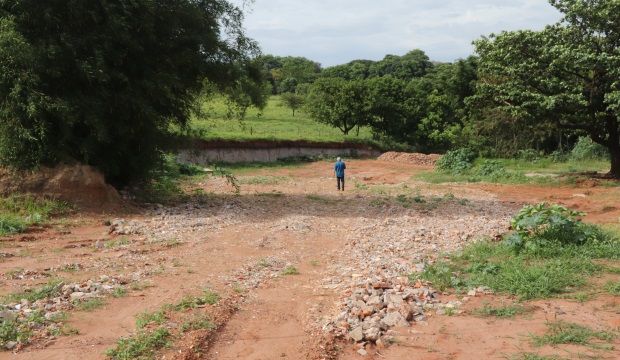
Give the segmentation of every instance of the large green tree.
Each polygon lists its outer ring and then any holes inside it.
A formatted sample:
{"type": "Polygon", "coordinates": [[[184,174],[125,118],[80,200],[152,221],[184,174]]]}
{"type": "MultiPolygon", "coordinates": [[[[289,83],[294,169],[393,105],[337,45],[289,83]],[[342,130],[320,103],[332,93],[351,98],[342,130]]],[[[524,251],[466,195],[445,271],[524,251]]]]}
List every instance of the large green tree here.
{"type": "Polygon", "coordinates": [[[270,55],[261,55],[258,60],[261,64],[262,69],[265,76],[271,84],[272,88],[272,94],[278,94],[288,92],[296,92],[296,87],[301,84],[312,84],[322,70],[320,64],[304,57],[291,57],[293,56],[282,57],[270,55]]]}
{"type": "Polygon", "coordinates": [[[620,1],[604,0],[549,0],[551,4],[565,15],[561,21],[540,31],[522,30],[492,34],[475,42],[476,51],[480,54],[480,80],[477,98],[492,102],[494,108],[507,112],[515,119],[532,127],[568,130],[587,134],[595,142],[609,149],[611,156],[611,177],[620,178],[620,1]]]}
{"type": "Polygon", "coordinates": [[[0,0],[0,163],[17,167],[29,167],[41,164],[50,164],[70,158],[92,165],[103,171],[110,182],[121,184],[146,177],[159,158],[159,152],[170,137],[173,128],[183,128],[187,126],[194,100],[205,82],[231,93],[244,86],[240,79],[253,79],[260,83],[256,72],[248,72],[246,64],[258,51],[257,44],[245,36],[242,26],[243,12],[225,0],[0,0]]]}
{"type": "Polygon", "coordinates": [[[376,62],[370,66],[369,73],[370,77],[380,77],[390,75],[396,78],[406,80],[410,80],[417,77],[422,77],[434,66],[428,57],[422,50],[415,49],[402,56],[392,55],[387,55],[380,61],[376,62]]]}
{"type": "Polygon", "coordinates": [[[306,109],[311,117],[318,122],[333,126],[338,128],[346,135],[357,126],[369,125],[372,114],[372,101],[370,95],[370,88],[361,80],[353,81],[349,81],[339,78],[319,78],[312,86],[308,95],[306,105],[306,109]]]}

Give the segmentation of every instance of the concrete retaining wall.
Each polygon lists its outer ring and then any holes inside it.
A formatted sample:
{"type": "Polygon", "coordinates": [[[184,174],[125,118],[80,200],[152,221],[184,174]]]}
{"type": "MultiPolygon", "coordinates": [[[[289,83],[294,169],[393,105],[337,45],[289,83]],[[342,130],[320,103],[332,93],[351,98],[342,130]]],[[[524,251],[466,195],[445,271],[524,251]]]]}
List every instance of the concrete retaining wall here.
{"type": "Polygon", "coordinates": [[[265,144],[267,143],[248,144],[238,143],[219,143],[219,147],[211,143],[203,143],[202,146],[196,146],[192,149],[182,149],[177,152],[177,157],[180,162],[191,163],[201,165],[207,165],[217,162],[272,162],[283,158],[303,156],[323,155],[327,155],[347,157],[376,157],[380,155],[380,151],[375,149],[348,147],[339,143],[332,147],[308,146],[309,143],[300,143],[288,142],[284,144],[280,143],[265,144]]]}

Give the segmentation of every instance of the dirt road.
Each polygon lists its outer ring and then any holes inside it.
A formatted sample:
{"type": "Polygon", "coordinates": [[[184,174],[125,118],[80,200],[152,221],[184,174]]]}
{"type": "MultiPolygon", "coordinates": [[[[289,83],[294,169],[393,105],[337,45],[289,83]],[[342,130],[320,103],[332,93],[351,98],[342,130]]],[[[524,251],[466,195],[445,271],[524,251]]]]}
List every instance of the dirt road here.
{"type": "MultiPolygon", "coordinates": [[[[223,296],[219,305],[200,307],[219,328],[213,332],[186,331],[156,357],[161,358],[247,359],[359,359],[474,359],[509,358],[528,351],[542,355],[582,353],[582,348],[531,348],[527,334],[544,332],[547,320],[560,316],[573,322],[618,328],[619,298],[601,296],[589,301],[556,300],[531,303],[536,310],[527,318],[491,320],[470,316],[483,302],[500,303],[513,301],[501,296],[481,293],[464,299],[464,294],[436,293],[435,308],[429,307],[420,321],[411,321],[409,326],[391,327],[383,334],[390,343],[351,342],[338,319],[345,300],[366,278],[402,281],[420,265],[485,236],[498,236],[507,231],[509,218],[523,205],[547,201],[589,213],[585,220],[596,223],[618,223],[620,189],[592,186],[552,188],[474,184],[426,184],[410,179],[414,173],[432,171],[432,167],[367,160],[348,160],[346,192],[337,192],[331,163],[319,162],[293,168],[263,169],[238,174],[242,191],[236,195],[222,178],[210,178],[191,186],[192,202],[174,207],[154,205],[139,211],[93,215],[83,214],[56,222],[51,227],[0,241],[0,294],[14,293],[58,277],[66,283],[78,283],[103,276],[116,278],[128,290],[124,296],[105,298],[104,305],[92,311],[72,310],[64,322],[80,334],[42,337],[30,345],[13,352],[0,352],[0,359],[104,359],[103,351],[112,347],[119,337],[130,336],[136,329],[136,314],[151,312],[207,289],[223,296]],[[112,232],[104,222],[123,218],[124,230],[112,232]],[[458,302],[457,313],[445,314],[439,305],[458,302]]],[[[617,349],[599,353],[602,358],[620,358],[617,349]]]]}

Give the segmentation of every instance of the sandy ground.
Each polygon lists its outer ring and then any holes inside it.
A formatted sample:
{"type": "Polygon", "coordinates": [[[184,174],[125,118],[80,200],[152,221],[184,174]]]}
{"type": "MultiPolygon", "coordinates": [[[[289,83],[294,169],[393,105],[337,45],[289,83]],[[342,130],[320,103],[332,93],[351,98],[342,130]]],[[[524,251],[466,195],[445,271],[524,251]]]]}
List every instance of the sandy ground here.
{"type": "MultiPolygon", "coordinates": [[[[485,304],[512,304],[514,299],[498,295],[474,296],[462,306],[460,315],[430,315],[425,323],[395,330],[395,342],[385,349],[366,343],[367,356],[357,353],[364,346],[340,339],[332,339],[321,333],[320,324],[338,311],[340,293],[319,285],[344,246],[353,221],[363,207],[366,216],[384,216],[387,207],[397,213],[400,208],[394,202],[374,208],[367,205],[375,199],[395,196],[403,191],[424,196],[450,193],[461,199],[482,199],[518,210],[523,205],[547,201],[587,212],[586,221],[600,224],[617,223],[620,215],[620,188],[599,187],[594,181],[575,187],[544,187],[477,184],[430,184],[413,181],[410,176],[420,172],[432,171],[432,167],[367,160],[349,160],[347,164],[347,187],[345,192],[337,192],[331,163],[319,162],[288,169],[261,169],[237,175],[243,185],[240,194],[234,194],[222,178],[210,178],[192,188],[201,188],[202,219],[194,218],[191,226],[156,215],[154,206],[129,212],[97,214],[80,213],[32,232],[0,240],[0,252],[10,255],[0,258],[0,294],[12,293],[47,282],[49,277],[27,276],[22,279],[11,278],[10,274],[26,270],[33,274],[41,274],[52,268],[54,277],[77,282],[105,275],[125,277],[150,286],[131,291],[122,298],[107,298],[104,306],[94,311],[72,311],[67,323],[80,333],[38,341],[16,352],[0,352],[0,359],[104,359],[103,351],[112,347],[120,336],[129,336],[135,329],[135,314],[161,309],[164,304],[177,303],[183,296],[209,288],[221,294],[228,303],[202,309],[220,326],[211,333],[190,333],[176,339],[174,345],[160,353],[157,358],[250,359],[308,359],[321,358],[354,359],[521,359],[528,353],[573,358],[619,359],[620,351],[576,346],[532,347],[530,334],[544,334],[548,321],[563,320],[596,328],[617,330],[620,326],[620,298],[601,294],[587,301],[556,299],[527,303],[535,310],[528,315],[507,320],[475,317],[473,311],[485,304]],[[174,234],[162,241],[149,241],[144,234],[124,235],[110,234],[105,221],[121,218],[160,224],[160,237],[167,233],[174,234]],[[249,266],[272,258],[297,268],[300,274],[283,276],[275,267],[250,283],[258,270],[249,266]],[[124,238],[130,241],[129,245],[105,248],[95,245],[124,238]],[[80,271],[62,271],[63,264],[80,264],[80,271]],[[232,290],[236,285],[244,288],[237,296],[232,290]]],[[[441,295],[445,301],[462,299],[463,295],[445,294],[441,295]]],[[[618,348],[618,338],[611,342],[618,348]]]]}

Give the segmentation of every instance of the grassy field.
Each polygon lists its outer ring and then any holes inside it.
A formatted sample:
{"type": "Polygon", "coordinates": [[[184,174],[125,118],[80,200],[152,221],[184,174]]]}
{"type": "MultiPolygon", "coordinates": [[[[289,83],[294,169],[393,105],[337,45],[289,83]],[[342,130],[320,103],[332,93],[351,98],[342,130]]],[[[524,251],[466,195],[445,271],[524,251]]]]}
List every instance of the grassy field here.
{"type": "Polygon", "coordinates": [[[322,142],[358,142],[367,143],[371,141],[371,131],[368,127],[361,128],[358,135],[356,129],[345,135],[337,128],[315,122],[301,110],[296,111],[294,116],[291,110],[282,105],[279,96],[271,96],[265,109],[261,112],[254,108],[248,109],[245,119],[241,121],[227,117],[227,107],[223,100],[217,100],[204,104],[203,110],[207,114],[207,119],[201,119],[193,118],[192,126],[202,132],[202,137],[206,140],[220,139],[227,140],[302,140],[322,142]]]}

